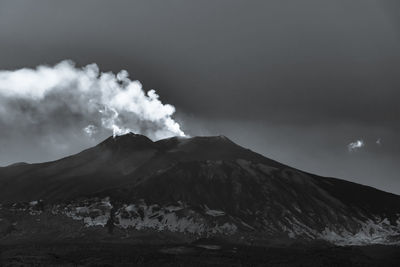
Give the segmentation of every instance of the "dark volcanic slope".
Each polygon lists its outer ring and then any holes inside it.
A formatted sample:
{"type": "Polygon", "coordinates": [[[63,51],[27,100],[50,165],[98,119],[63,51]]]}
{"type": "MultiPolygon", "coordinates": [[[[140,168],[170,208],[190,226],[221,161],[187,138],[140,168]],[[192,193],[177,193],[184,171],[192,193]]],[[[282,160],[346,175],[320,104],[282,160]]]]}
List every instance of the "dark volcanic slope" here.
{"type": "Polygon", "coordinates": [[[145,136],[132,134],[128,134],[114,138],[111,137],[94,147],[83,151],[75,155],[55,161],[37,164],[13,165],[8,167],[0,168],[0,201],[5,202],[9,201],[13,202],[34,200],[41,199],[48,200],[69,198],[94,192],[110,187],[115,186],[122,183],[126,175],[131,173],[155,155],[158,151],[158,146],[145,136]]]}
{"type": "Polygon", "coordinates": [[[232,160],[241,158],[251,160],[255,162],[264,162],[269,165],[280,166],[280,164],[235,144],[225,137],[170,138],[154,142],[142,135],[129,134],[108,139],[96,146],[69,157],[64,158],[56,161],[36,164],[18,164],[0,168],[0,201],[5,202],[9,201],[14,202],[42,199],[47,200],[64,199],[88,194],[111,187],[115,187],[119,185],[132,182],[146,174],[152,173],[170,166],[178,162],[202,160],[232,160]]]}
{"type": "Polygon", "coordinates": [[[111,216],[116,227],[140,229],[148,228],[159,231],[163,231],[234,235],[247,233],[262,238],[283,235],[291,238],[322,239],[341,244],[382,243],[396,243],[400,234],[400,197],[369,187],[333,178],[325,178],[303,172],[276,162],[237,145],[224,136],[211,137],[171,138],[154,142],[142,135],[129,134],[113,138],[109,138],[97,146],[70,157],[47,163],[14,165],[0,169],[0,202],[17,202],[43,199],[47,203],[62,204],[64,200],[74,201],[77,197],[90,199],[86,202],[71,204],[63,210],[76,219],[84,219],[87,226],[104,225],[111,216]],[[114,207],[108,202],[107,197],[111,197],[114,207]],[[81,214],[83,209],[89,215],[81,214]],[[101,213],[95,216],[93,212],[101,213]]]}

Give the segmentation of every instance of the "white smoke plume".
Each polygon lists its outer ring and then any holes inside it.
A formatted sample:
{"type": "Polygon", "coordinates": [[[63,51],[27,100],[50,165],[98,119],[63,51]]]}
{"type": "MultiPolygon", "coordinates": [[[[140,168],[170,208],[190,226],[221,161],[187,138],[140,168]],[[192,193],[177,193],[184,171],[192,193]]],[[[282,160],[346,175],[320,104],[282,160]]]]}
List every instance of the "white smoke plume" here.
{"type": "Polygon", "coordinates": [[[352,142],[347,146],[350,153],[351,152],[352,152],[365,146],[365,144],[363,140],[357,140],[353,142],[352,142]]]}
{"type": "Polygon", "coordinates": [[[72,61],[63,61],[53,66],[39,66],[35,69],[26,68],[9,71],[0,71],[0,128],[4,131],[12,131],[12,129],[32,131],[58,131],[73,127],[74,131],[78,131],[90,137],[106,132],[111,132],[114,136],[130,132],[143,134],[153,139],[159,139],[174,136],[185,136],[180,126],[172,117],[176,109],[171,105],[162,103],[154,90],[144,91],[140,82],[129,79],[127,71],[123,70],[116,74],[110,72],[102,73],[96,64],[91,64],[81,68],[76,67],[72,61]]]}

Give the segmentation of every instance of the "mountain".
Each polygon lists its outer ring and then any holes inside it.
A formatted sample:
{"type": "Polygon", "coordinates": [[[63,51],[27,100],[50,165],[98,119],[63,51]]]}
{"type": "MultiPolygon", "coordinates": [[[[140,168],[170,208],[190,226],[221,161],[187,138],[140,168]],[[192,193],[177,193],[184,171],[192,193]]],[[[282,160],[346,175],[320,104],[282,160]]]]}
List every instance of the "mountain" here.
{"type": "Polygon", "coordinates": [[[304,172],[272,160],[236,144],[224,136],[183,138],[175,137],[154,142],[145,136],[131,133],[123,136],[111,137],[94,147],[72,156],[55,161],[36,164],[18,164],[0,168],[0,240],[12,240],[17,236],[47,236],[56,239],[83,237],[90,238],[112,238],[120,240],[146,233],[157,237],[195,240],[204,237],[212,237],[249,244],[267,242],[273,240],[309,242],[319,240],[339,245],[356,244],[400,244],[400,196],[339,179],[322,177],[304,172]],[[95,237],[92,231],[97,231],[95,237]]]}

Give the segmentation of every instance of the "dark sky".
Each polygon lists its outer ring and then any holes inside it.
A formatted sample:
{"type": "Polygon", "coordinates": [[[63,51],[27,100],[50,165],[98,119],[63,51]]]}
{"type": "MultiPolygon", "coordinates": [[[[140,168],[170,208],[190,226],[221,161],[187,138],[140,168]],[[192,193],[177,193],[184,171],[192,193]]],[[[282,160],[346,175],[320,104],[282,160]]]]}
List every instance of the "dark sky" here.
{"type": "MultiPolygon", "coordinates": [[[[81,66],[96,62],[101,70],[117,72],[125,68],[133,78],[141,81],[145,89],[156,89],[163,102],[174,105],[177,110],[175,117],[189,135],[208,135],[223,134],[240,144],[286,164],[317,174],[342,178],[400,194],[400,47],[400,5],[397,0],[385,1],[360,0],[346,1],[317,0],[291,1],[238,1],[234,0],[204,1],[151,1],[47,1],[0,1],[0,69],[15,69],[43,64],[55,64],[64,59],[71,59],[81,66]],[[363,139],[365,146],[350,152],[347,144],[363,139]]],[[[0,165],[18,161],[42,161],[76,152],[92,144],[82,141],[61,150],[45,140],[52,140],[51,133],[33,131],[9,135],[0,135],[0,165]]]]}

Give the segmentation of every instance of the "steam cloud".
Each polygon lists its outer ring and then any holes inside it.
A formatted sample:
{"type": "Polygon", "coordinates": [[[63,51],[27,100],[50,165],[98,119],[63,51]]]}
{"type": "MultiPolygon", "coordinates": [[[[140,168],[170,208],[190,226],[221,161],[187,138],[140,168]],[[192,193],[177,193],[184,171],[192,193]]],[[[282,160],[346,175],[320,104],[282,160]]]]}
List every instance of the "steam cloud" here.
{"type": "Polygon", "coordinates": [[[145,93],[140,82],[130,80],[127,71],[123,70],[116,75],[110,72],[101,73],[95,63],[78,69],[72,61],[63,61],[54,66],[39,66],[35,69],[29,69],[25,68],[11,71],[0,71],[0,126],[3,131],[10,132],[24,129],[28,131],[58,131],[73,128],[76,135],[85,134],[89,137],[93,137],[102,133],[109,132],[116,136],[130,131],[146,135],[153,139],[159,139],[177,135],[181,137],[185,135],[180,126],[172,117],[176,109],[171,105],[162,103],[154,90],[145,93]]]}

